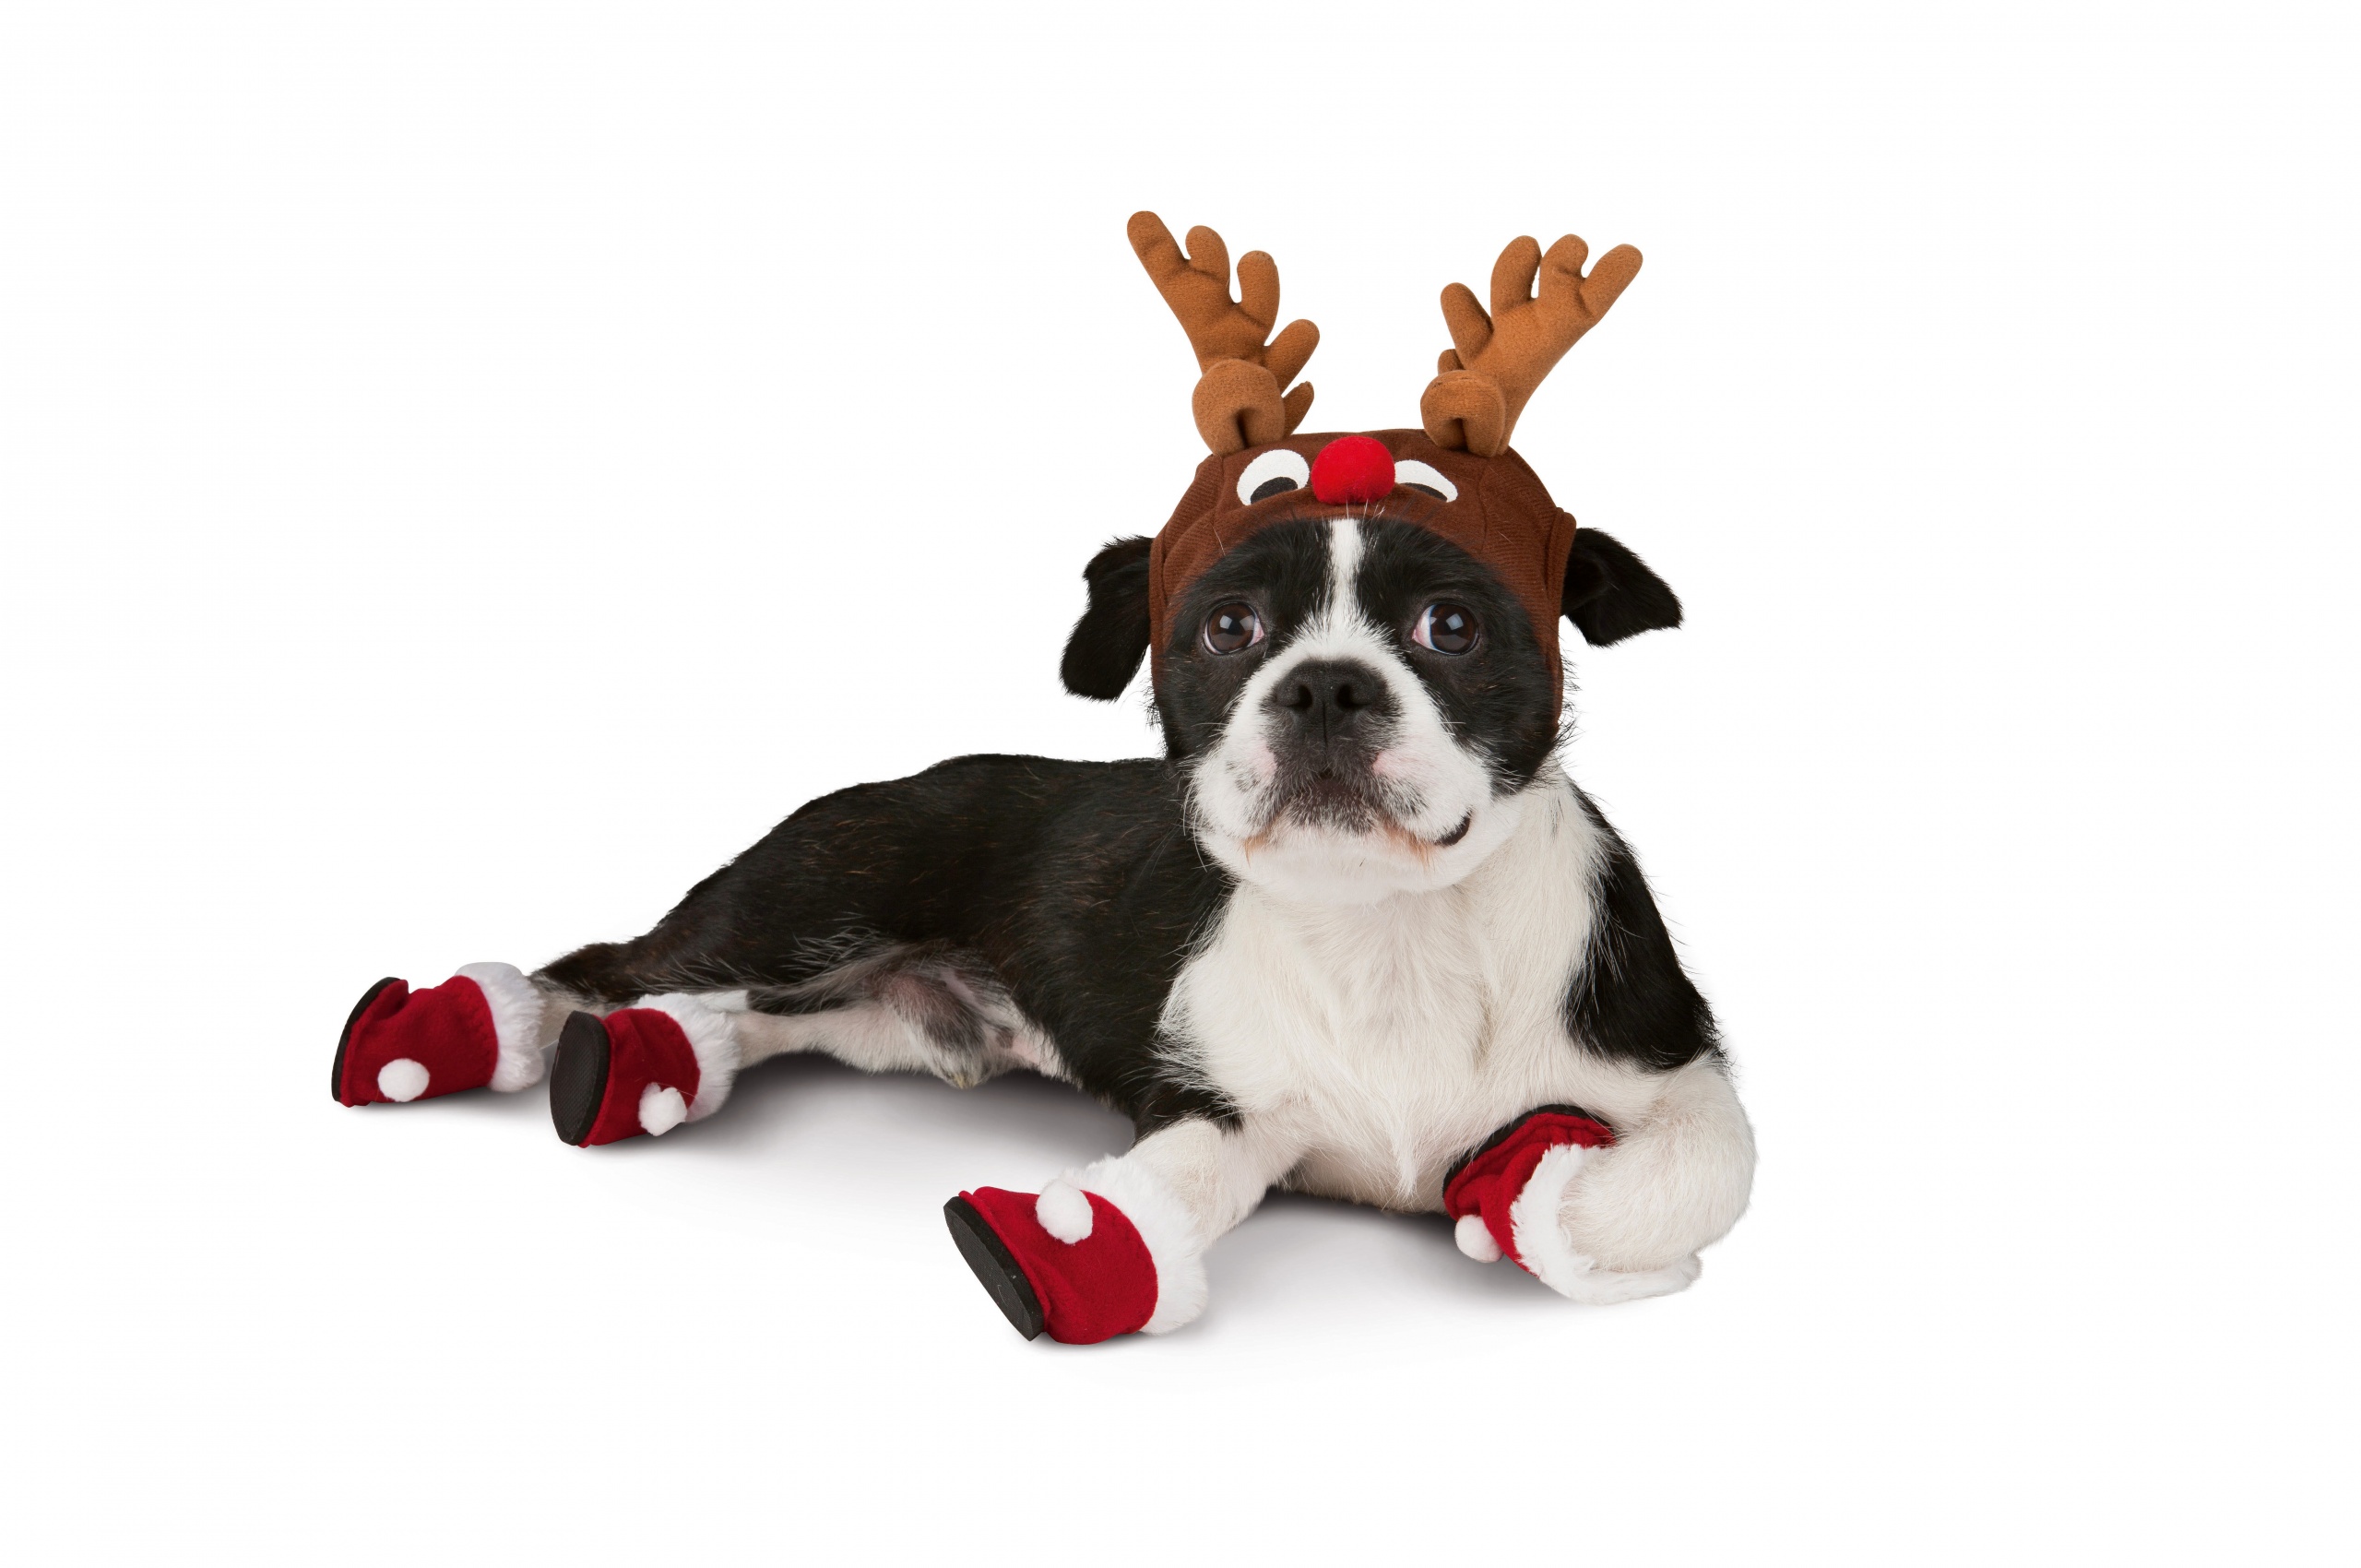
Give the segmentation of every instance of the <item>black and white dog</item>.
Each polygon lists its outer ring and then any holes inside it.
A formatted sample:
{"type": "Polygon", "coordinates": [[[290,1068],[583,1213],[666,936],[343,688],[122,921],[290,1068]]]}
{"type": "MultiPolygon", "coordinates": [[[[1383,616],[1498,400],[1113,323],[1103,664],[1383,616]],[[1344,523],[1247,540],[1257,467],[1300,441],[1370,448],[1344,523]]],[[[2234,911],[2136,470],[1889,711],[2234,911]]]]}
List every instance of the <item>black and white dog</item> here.
{"type": "Polygon", "coordinates": [[[386,980],[361,999],[338,1046],[333,1091],[348,1106],[539,1082],[552,1046],[552,1115],[577,1146],[663,1133],[718,1110],[740,1070],[776,1054],[821,1051],[863,1069],[927,1071],[964,1087],[1019,1066],[1069,1082],[1135,1122],[1135,1146],[1026,1194],[985,1188],[954,1197],[945,1215],[968,1263],[1021,1331],[1079,1343],[1182,1325],[1204,1305],[1204,1251],[1275,1186],[1454,1219],[1460,1249],[1484,1262],[1507,1256],[1568,1298],[1602,1304],[1680,1290],[1747,1205],[1754,1150],[1706,1005],[1686,976],[1631,851],[1558,766],[1560,615],[1596,646],[1680,622],[1679,600],[1631,552],[1560,511],[1508,440],[1532,390],[1638,273],[1639,252],[1619,245],[1589,268],[1580,237],[1513,241],[1494,266],[1490,313],[1455,283],[1442,296],[1453,344],[1421,399],[1422,430],[1295,436],[1311,389],[1285,390],[1318,340],[1308,321],[1278,332],[1276,266],[1259,251],[1240,259],[1236,299],[1220,236],[1192,229],[1186,254],[1153,213],[1130,220],[1132,246],[1198,353],[1192,413],[1211,452],[1162,533],[1111,543],[1086,569],[1090,600],[1064,651],[1064,683],[1083,696],[1117,698],[1149,656],[1166,757],[1109,765],[981,755],[815,800],[696,888],[645,936],[582,948],[528,978],[508,965],[473,965],[430,992],[386,980]]]}
{"type": "MultiPolygon", "coordinates": [[[[735,1073],[778,1053],[822,1051],[862,1069],[926,1071],[965,1087],[1016,1067],[1062,1079],[1134,1120],[1133,1149],[1058,1179],[1032,1206],[1053,1246],[1083,1242],[1110,1206],[1131,1223],[1153,1265],[1146,1317],[1098,1327],[1169,1330],[1204,1304],[1202,1252],[1277,1186],[1407,1211],[1439,1210],[1453,1166],[1537,1108],[1578,1108],[1611,1138],[1556,1144],[1513,1194],[1509,1235],[1464,1215],[1461,1245],[1488,1261],[1507,1246],[1542,1281],[1575,1301],[1608,1303],[1682,1289],[1747,1204],[1754,1150],[1707,1008],[1681,968],[1631,852],[1556,763],[1553,677],[1521,609],[1473,556],[1383,510],[1303,505],[1220,558],[1181,601],[1155,695],[1168,756],[1109,764],[978,755],[814,800],[692,892],[645,936],[582,948],[528,979],[505,966],[475,966],[448,986],[408,996],[392,981],[363,998],[338,1053],[339,1099],[403,1099],[467,1081],[471,1045],[494,1087],[524,1087],[556,1044],[552,1109],[568,1142],[662,1131],[718,1109],[735,1073]]],[[[1122,1261],[1058,1273],[967,1194],[951,1213],[963,1247],[1020,1328],[1092,1338],[1088,1295],[1120,1291],[1122,1261]]],[[[1064,656],[1067,684],[1090,695],[1121,692],[1147,646],[1147,539],[1111,544],[1088,567],[1090,600],[1064,656]]],[[[1565,612],[1594,644],[1679,624],[1678,600],[1630,551],[1586,529],[1568,563],[1565,612]]]]}

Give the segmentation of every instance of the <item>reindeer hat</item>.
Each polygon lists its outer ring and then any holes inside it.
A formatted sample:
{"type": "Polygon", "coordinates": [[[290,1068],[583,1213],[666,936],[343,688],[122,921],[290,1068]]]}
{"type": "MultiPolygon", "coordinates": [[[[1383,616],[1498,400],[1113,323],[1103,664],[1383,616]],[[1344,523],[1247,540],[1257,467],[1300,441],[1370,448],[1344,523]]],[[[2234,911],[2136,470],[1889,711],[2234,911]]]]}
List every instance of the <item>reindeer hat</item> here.
{"type": "Polygon", "coordinates": [[[1441,306],[1453,341],[1420,399],[1421,429],[1296,435],[1314,397],[1309,382],[1287,388],[1318,345],[1318,328],[1299,319],[1272,338],[1280,299],[1276,263],[1258,250],[1238,261],[1239,299],[1231,298],[1228,249],[1211,228],[1192,228],[1185,254],[1156,214],[1140,212],[1127,225],[1133,250],[1186,333],[1202,372],[1192,402],[1197,428],[1212,452],[1153,546],[1149,561],[1150,647],[1159,671],[1176,603],[1212,562],[1266,524],[1300,514],[1302,487],[1323,505],[1353,506],[1434,529],[1488,564],[1524,605],[1554,671],[1567,558],[1576,526],[1508,444],[1519,414],[1549,370],[1607,312],[1641,267],[1641,253],[1627,244],[1609,251],[1584,275],[1585,242],[1567,234],[1544,252],[1532,237],[1518,237],[1502,251],[1492,270],[1489,314],[1464,284],[1445,287],[1441,306]]]}

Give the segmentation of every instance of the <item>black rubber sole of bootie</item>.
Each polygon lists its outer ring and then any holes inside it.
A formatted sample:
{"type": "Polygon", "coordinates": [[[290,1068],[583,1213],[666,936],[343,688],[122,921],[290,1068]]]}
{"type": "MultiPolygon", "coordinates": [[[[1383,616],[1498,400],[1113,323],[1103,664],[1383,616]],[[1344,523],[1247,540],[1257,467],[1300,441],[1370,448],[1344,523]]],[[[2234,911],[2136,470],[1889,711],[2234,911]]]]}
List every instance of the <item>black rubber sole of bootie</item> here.
{"type": "Polygon", "coordinates": [[[963,1197],[954,1197],[943,1207],[948,1228],[962,1254],[986,1290],[1014,1328],[1028,1340],[1038,1338],[1044,1331],[1045,1320],[1038,1297],[1010,1251],[972,1204],[963,1197]]]}
{"type": "Polygon", "coordinates": [[[332,1066],[331,1084],[332,1098],[339,1104],[347,1104],[343,1093],[343,1074],[351,1034],[360,1018],[371,1004],[387,987],[397,983],[398,977],[388,977],[379,980],[365,992],[351,1010],[341,1033],[332,1066]]]}
{"type": "Polygon", "coordinates": [[[611,1045],[602,1018],[578,1010],[570,1015],[560,1032],[550,1074],[550,1108],[556,1133],[567,1144],[583,1146],[595,1126],[607,1087],[611,1063],[611,1045]]]}

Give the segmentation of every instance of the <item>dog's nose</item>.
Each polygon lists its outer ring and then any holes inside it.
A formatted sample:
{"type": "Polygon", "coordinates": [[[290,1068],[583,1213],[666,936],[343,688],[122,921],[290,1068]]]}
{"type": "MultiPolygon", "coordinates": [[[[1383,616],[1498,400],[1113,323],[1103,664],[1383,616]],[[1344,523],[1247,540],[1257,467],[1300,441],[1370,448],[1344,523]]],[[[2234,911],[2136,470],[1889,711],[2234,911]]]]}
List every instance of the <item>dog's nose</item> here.
{"type": "Polygon", "coordinates": [[[1281,679],[1267,696],[1269,706],[1287,716],[1299,740],[1323,745],[1356,731],[1368,713],[1384,706],[1388,697],[1381,677],[1370,666],[1351,660],[1308,660],[1281,679]]]}

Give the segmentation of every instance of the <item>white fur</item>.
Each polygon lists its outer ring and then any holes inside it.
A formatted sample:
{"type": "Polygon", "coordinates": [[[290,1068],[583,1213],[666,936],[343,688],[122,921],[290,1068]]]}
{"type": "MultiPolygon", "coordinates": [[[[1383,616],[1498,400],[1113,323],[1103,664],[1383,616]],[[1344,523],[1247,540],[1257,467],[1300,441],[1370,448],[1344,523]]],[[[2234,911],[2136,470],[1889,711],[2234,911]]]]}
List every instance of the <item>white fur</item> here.
{"type": "Polygon", "coordinates": [[[1062,1080],[1069,1074],[1046,1033],[1013,1005],[1000,999],[979,998],[979,1009],[995,1042],[980,1052],[946,1050],[931,1038],[920,1021],[896,1012],[889,1003],[867,999],[808,1015],[735,1014],[742,1068],[780,1054],[818,1051],[868,1072],[926,1071],[964,1088],[1016,1067],[1062,1080]]]}
{"type": "Polygon", "coordinates": [[[1331,602],[1240,689],[1217,743],[1190,768],[1192,812],[1200,842],[1238,877],[1294,898],[1323,903],[1366,903],[1397,892],[1446,888],[1470,873],[1515,832],[1521,814],[1520,796],[1496,797],[1484,754],[1454,734],[1393,637],[1362,612],[1352,583],[1364,545],[1358,520],[1339,517],[1330,524],[1331,602]],[[1397,712],[1382,737],[1373,770],[1389,794],[1390,815],[1416,847],[1393,836],[1349,833],[1280,819],[1273,788],[1278,764],[1272,739],[1282,721],[1266,700],[1306,660],[1354,659],[1380,672],[1397,712]],[[1434,842],[1468,822],[1466,836],[1447,849],[1434,842]]]}
{"type": "Polygon", "coordinates": [[[1511,1229],[1519,1258],[1532,1273],[1559,1288],[1551,1274],[1566,1277],[1596,1267],[1594,1260],[1574,1253],[1559,1223],[1558,1211],[1564,1195],[1590,1151],[1583,1146],[1568,1144],[1548,1148],[1510,1206],[1511,1229]]]}
{"type": "Polygon", "coordinates": [[[1519,1256],[1528,1270],[1550,1288],[1572,1300],[1591,1304],[1609,1304],[1683,1290],[1697,1277],[1700,1263],[1693,1253],[1656,1271],[1621,1272],[1599,1269],[1596,1259],[1573,1250],[1560,1213],[1577,1175],[1584,1169],[1593,1151],[1572,1144],[1548,1149],[1510,1209],[1512,1228],[1519,1256]]]}
{"type": "Polygon", "coordinates": [[[638,1120],[644,1132],[651,1135],[660,1136],[686,1120],[689,1113],[687,1105],[678,1088],[651,1083],[644,1087],[637,1110],[638,1120]]]}
{"type": "Polygon", "coordinates": [[[496,1064],[488,1087],[499,1092],[515,1092],[540,1083],[546,1067],[541,1038],[545,998],[517,968],[504,963],[479,963],[461,967],[455,974],[473,981],[483,994],[493,1021],[498,1049],[496,1064]]]}
{"type": "Polygon", "coordinates": [[[1603,1268],[1639,1274],[1682,1267],[1697,1249],[1725,1236],[1745,1211],[1755,1162],[1754,1138],[1724,1063],[1711,1059],[1691,1063],[1658,1079],[1658,1093],[1644,1116],[1624,1130],[1615,1145],[1592,1150],[1559,1206],[1560,1220],[1576,1253],[1596,1259],[1603,1268]]]}
{"type": "Polygon", "coordinates": [[[380,1070],[375,1082],[379,1092],[394,1102],[404,1103],[416,1099],[425,1091],[431,1081],[429,1070],[415,1059],[397,1058],[387,1062],[380,1070]]]}
{"type": "Polygon", "coordinates": [[[1654,1097],[1649,1075],[1586,1055],[1566,1038],[1561,1007],[1590,936],[1598,834],[1553,766],[1523,793],[1512,840],[1453,886],[1349,904],[1307,902],[1252,883],[1237,887],[1211,934],[1185,966],[1166,1003],[1163,1032],[1249,1116],[1308,1151],[1293,1185],[1401,1209],[1437,1209],[1446,1166],[1507,1123],[1544,1103],[1577,1103],[1612,1119],[1636,1115],[1654,1097]]]}
{"type": "Polygon", "coordinates": [[[742,1061],[736,1038],[734,1018],[747,1015],[733,1015],[716,1010],[695,995],[677,992],[644,998],[633,1005],[661,1011],[679,1024],[699,1064],[700,1081],[694,1099],[687,1105],[684,1120],[694,1122],[711,1115],[727,1100],[742,1061]]]}
{"type": "Polygon", "coordinates": [[[1364,551],[1364,542],[1358,521],[1349,516],[1330,520],[1330,563],[1331,616],[1337,624],[1366,622],[1360,612],[1354,583],[1364,551]]]}
{"type": "Polygon", "coordinates": [[[1479,1215],[1471,1213],[1461,1217],[1454,1225],[1454,1242],[1464,1254],[1480,1263],[1489,1264],[1500,1261],[1504,1254],[1487,1224],[1479,1215]]]}
{"type": "Polygon", "coordinates": [[[1572,1185],[1595,1151],[1566,1144],[1547,1152],[1509,1211],[1518,1254],[1529,1272],[1560,1294],[1581,1303],[1604,1305],[1672,1293],[1686,1289],[1697,1277],[1702,1265],[1693,1252],[1655,1270],[1618,1271],[1599,1268],[1596,1259],[1573,1248],[1561,1215],[1572,1185]]]}
{"type": "Polygon", "coordinates": [[[1084,1191],[1062,1177],[1050,1182],[1037,1199],[1035,1217],[1045,1231],[1060,1241],[1075,1245],[1090,1237],[1095,1226],[1095,1213],[1084,1191]]]}
{"type": "Polygon", "coordinates": [[[1665,1075],[1595,1057],[1566,1035],[1562,1004],[1587,951],[1602,839],[1554,764],[1525,790],[1513,836],[1477,868],[1448,887],[1346,904],[1310,902],[1261,884],[1242,884],[1177,981],[1161,1021],[1166,1035],[1235,1102],[1259,1135],[1302,1151],[1286,1177],[1296,1189],[1405,1210],[1436,1209],[1449,1162],[1507,1123],[1541,1104],[1573,1103],[1608,1118],[1620,1141],[1567,1165],[1558,1196],[1569,1254],[1589,1258],[1601,1277],[1576,1283],[1572,1265],[1557,1267],[1552,1285],[1589,1301],[1663,1292],[1694,1277],[1692,1253],[1726,1232],[1744,1207],[1752,1172],[1751,1134],[1719,1062],[1709,1059],[1665,1075]]]}

